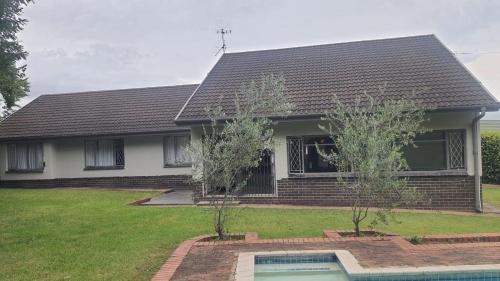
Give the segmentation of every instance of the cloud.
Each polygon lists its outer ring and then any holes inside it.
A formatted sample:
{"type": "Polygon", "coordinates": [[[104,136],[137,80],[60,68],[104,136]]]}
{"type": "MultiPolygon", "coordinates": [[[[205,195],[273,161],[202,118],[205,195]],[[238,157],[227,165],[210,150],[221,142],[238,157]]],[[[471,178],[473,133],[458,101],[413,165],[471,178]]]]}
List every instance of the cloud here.
{"type": "Polygon", "coordinates": [[[500,1],[476,1],[458,0],[418,1],[414,0],[340,1],[321,0],[301,1],[270,1],[260,0],[238,1],[221,0],[207,1],[183,0],[123,0],[46,0],[38,1],[27,8],[25,14],[29,21],[21,37],[30,55],[28,59],[28,72],[32,87],[31,98],[42,93],[61,92],[200,82],[217,60],[215,53],[220,46],[220,38],[215,31],[222,26],[227,27],[234,31],[228,37],[229,51],[238,51],[400,36],[434,33],[453,51],[470,52],[474,55],[457,55],[495,95],[500,96],[495,64],[499,65],[497,57],[478,55],[482,51],[500,51],[500,20],[498,16],[500,1]]]}

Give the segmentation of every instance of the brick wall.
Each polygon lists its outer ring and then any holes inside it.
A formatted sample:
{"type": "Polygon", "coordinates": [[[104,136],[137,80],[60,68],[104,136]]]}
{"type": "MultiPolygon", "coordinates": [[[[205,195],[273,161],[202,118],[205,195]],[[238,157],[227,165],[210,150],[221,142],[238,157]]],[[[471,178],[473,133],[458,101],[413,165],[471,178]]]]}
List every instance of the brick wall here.
{"type": "MultiPolygon", "coordinates": [[[[282,179],[278,181],[278,196],[272,197],[240,197],[238,200],[245,203],[264,203],[287,204],[319,205],[326,206],[349,206],[352,201],[350,194],[338,186],[336,178],[319,177],[317,178],[304,178],[298,177],[282,179]]],[[[417,208],[426,209],[461,210],[474,210],[475,204],[474,178],[471,176],[444,176],[421,176],[409,177],[409,185],[414,186],[421,192],[425,193],[431,202],[427,205],[413,206],[417,208]]]]}
{"type": "Polygon", "coordinates": [[[191,177],[190,175],[165,175],[167,176],[162,176],[110,177],[80,178],[67,178],[43,180],[27,180],[5,181],[0,181],[0,188],[42,188],[65,187],[91,187],[114,188],[160,188],[193,189],[193,185],[190,181],[191,177]]]}

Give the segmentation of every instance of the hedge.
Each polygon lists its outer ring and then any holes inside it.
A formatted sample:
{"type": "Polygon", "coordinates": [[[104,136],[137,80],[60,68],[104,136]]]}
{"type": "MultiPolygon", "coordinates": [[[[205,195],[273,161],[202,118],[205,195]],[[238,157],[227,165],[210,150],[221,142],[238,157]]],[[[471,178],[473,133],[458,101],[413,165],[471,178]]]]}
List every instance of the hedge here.
{"type": "Polygon", "coordinates": [[[482,179],[484,183],[500,183],[500,132],[488,131],[484,132],[481,132],[481,142],[482,164],[482,179]]]}

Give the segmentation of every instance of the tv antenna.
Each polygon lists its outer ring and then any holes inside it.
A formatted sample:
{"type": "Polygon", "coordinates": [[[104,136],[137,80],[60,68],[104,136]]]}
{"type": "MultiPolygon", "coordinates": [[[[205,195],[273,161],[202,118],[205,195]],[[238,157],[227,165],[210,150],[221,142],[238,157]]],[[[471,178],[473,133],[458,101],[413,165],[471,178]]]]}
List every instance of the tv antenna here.
{"type": "Polygon", "coordinates": [[[221,34],[222,45],[220,49],[217,51],[216,55],[217,55],[222,51],[223,55],[226,51],[227,47],[225,39],[225,35],[231,33],[231,30],[226,29],[222,28],[216,31],[218,32],[216,33],[221,34]]]}

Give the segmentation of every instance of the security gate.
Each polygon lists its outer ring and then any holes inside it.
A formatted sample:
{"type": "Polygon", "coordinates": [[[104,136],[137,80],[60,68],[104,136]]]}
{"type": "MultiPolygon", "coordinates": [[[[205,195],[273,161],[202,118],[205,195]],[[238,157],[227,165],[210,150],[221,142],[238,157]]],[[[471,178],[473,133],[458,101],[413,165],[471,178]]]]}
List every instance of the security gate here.
{"type": "Polygon", "coordinates": [[[271,151],[266,151],[263,156],[258,167],[252,168],[244,172],[244,176],[249,176],[247,184],[240,192],[241,195],[259,195],[274,194],[275,192],[274,160],[274,156],[271,151]]]}
{"type": "MultiPolygon", "coordinates": [[[[275,194],[275,186],[274,163],[274,156],[271,151],[266,151],[263,155],[260,162],[258,167],[243,170],[240,174],[240,180],[247,179],[247,183],[245,187],[238,191],[238,195],[245,195],[249,196],[254,195],[270,195],[275,194]]],[[[212,186],[212,187],[205,185],[205,195],[221,195],[225,192],[225,188],[220,186],[212,186]]]]}

